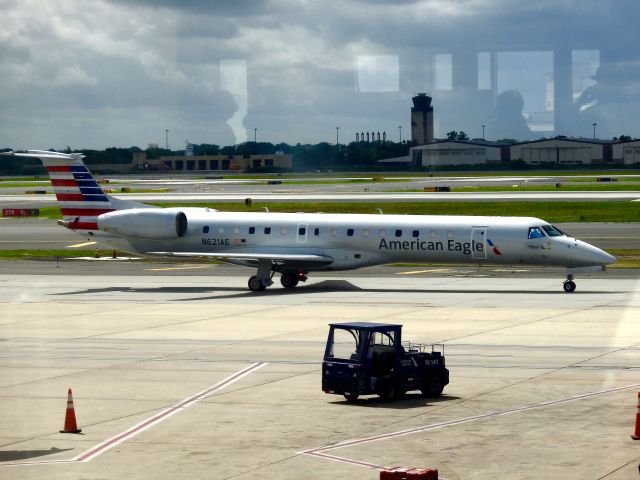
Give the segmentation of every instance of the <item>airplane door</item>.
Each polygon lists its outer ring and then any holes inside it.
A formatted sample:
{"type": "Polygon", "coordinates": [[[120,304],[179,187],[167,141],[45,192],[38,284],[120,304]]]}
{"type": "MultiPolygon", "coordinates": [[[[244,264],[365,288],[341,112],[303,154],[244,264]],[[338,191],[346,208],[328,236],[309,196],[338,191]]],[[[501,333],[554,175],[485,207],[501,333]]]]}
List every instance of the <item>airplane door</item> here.
{"type": "Polygon", "coordinates": [[[487,259],[486,245],[487,227],[473,227],[471,235],[472,251],[472,258],[477,259],[487,259]]]}
{"type": "Polygon", "coordinates": [[[307,241],[307,235],[308,225],[306,224],[298,224],[297,229],[296,235],[296,239],[297,243],[306,243],[307,241]]]}

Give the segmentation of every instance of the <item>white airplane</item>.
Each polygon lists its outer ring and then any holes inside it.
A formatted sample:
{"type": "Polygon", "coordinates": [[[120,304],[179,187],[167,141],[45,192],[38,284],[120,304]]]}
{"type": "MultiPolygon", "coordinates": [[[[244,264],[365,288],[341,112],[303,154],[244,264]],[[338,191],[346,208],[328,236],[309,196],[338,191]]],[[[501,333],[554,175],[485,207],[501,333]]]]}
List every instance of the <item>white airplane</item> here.
{"type": "Polygon", "coordinates": [[[575,291],[574,274],[600,271],[617,260],[604,251],[568,235],[541,219],[529,217],[449,216],[243,212],[221,212],[213,209],[188,207],[159,208],[136,202],[118,199],[104,193],[82,160],[83,155],[31,150],[26,153],[6,153],[10,155],[40,158],[47,169],[63,216],[59,223],[81,235],[122,251],[151,256],[205,257],[229,263],[257,268],[257,273],[249,278],[248,286],[251,291],[260,291],[273,284],[273,276],[279,272],[284,288],[293,288],[301,281],[306,281],[308,272],[350,270],[368,266],[401,262],[494,265],[538,265],[567,267],[567,277],[563,284],[564,292],[575,291]]]}

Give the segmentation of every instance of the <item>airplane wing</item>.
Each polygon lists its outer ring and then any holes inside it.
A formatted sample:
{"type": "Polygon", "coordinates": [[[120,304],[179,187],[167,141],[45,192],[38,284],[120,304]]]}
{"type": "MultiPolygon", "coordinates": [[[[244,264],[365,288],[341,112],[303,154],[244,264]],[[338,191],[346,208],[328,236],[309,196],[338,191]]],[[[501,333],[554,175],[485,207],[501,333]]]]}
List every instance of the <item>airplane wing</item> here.
{"type": "Polygon", "coordinates": [[[219,260],[224,262],[237,260],[244,261],[249,261],[270,260],[274,263],[281,264],[312,264],[320,266],[332,263],[335,260],[329,256],[310,254],[287,254],[265,253],[240,253],[226,252],[222,253],[212,252],[166,252],[156,251],[154,252],[147,252],[148,254],[168,256],[193,257],[204,257],[219,260]]]}

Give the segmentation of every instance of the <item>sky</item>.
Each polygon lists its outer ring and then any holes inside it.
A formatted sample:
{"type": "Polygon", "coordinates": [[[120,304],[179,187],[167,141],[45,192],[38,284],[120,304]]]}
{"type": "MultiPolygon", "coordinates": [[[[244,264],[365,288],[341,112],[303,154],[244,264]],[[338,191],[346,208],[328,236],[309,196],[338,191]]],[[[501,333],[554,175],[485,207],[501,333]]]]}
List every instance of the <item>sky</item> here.
{"type": "Polygon", "coordinates": [[[427,91],[433,98],[436,138],[451,130],[463,130],[472,138],[515,138],[522,140],[561,135],[606,138],[624,134],[640,138],[640,31],[637,27],[640,7],[638,0],[408,0],[395,1],[275,0],[108,0],[0,0],[3,21],[0,33],[0,148],[67,148],[146,147],[152,143],[183,150],[186,142],[230,145],[252,140],[289,143],[348,142],[355,140],[356,132],[381,131],[393,140],[410,139],[412,95],[427,91]]]}

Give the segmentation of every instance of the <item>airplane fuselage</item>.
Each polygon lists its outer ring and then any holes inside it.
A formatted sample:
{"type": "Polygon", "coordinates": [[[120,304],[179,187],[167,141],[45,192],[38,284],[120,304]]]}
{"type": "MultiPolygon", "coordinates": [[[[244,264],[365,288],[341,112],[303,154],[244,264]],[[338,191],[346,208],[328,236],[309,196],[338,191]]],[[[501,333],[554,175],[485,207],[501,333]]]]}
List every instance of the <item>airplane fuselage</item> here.
{"type": "MultiPolygon", "coordinates": [[[[334,261],[327,265],[309,266],[305,270],[344,270],[395,262],[549,265],[569,267],[586,267],[610,263],[611,256],[587,243],[565,235],[528,238],[530,228],[550,225],[545,221],[530,217],[438,216],[396,215],[225,212],[189,209],[164,209],[168,211],[182,211],[186,212],[188,227],[183,236],[165,240],[109,237],[102,239],[121,249],[143,254],[154,252],[195,253],[200,252],[204,256],[213,253],[267,254],[271,253],[310,254],[331,257],[334,261]]],[[[253,264],[244,260],[231,258],[226,261],[244,265],[253,264]]]]}

